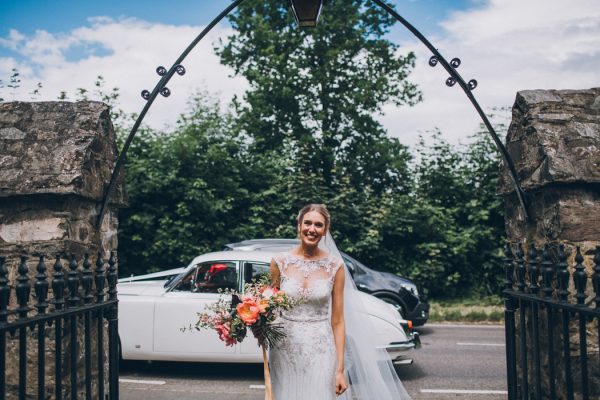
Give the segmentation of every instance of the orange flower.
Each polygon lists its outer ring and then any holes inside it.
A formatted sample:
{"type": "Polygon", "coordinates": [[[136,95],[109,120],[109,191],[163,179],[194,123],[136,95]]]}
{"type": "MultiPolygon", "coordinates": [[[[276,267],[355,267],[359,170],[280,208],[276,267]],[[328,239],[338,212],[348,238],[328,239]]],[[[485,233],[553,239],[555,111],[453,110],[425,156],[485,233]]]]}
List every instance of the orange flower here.
{"type": "Polygon", "coordinates": [[[239,316],[242,321],[247,325],[252,325],[257,321],[260,311],[259,307],[254,300],[250,299],[244,299],[243,303],[238,304],[236,308],[239,316]]]}
{"type": "Polygon", "coordinates": [[[257,303],[257,305],[261,314],[265,314],[267,310],[269,304],[268,300],[264,299],[260,299],[257,303]]]}

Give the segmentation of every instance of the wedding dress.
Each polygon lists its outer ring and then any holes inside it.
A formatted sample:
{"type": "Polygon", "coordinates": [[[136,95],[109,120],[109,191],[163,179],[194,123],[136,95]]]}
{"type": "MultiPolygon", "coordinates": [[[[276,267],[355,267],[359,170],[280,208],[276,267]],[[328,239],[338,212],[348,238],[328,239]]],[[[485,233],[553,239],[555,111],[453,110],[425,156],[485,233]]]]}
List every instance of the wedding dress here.
{"type": "Polygon", "coordinates": [[[347,268],[344,267],[345,278],[344,293],[344,315],[346,330],[346,344],[344,363],[349,388],[337,398],[335,392],[335,374],[337,361],[330,312],[331,297],[335,274],[343,264],[341,255],[329,231],[325,237],[319,243],[319,247],[328,255],[318,260],[306,260],[287,252],[276,255],[274,259],[280,272],[280,288],[293,297],[304,301],[280,318],[286,337],[275,347],[270,350],[269,362],[271,370],[272,387],[275,400],[412,400],[397,375],[386,350],[378,347],[375,332],[366,307],[347,268]]]}
{"type": "Polygon", "coordinates": [[[301,300],[301,303],[281,316],[280,320],[286,337],[275,347],[270,350],[270,363],[273,392],[275,400],[336,400],[335,388],[336,354],[330,316],[330,307],[333,284],[336,272],[342,264],[342,259],[328,255],[318,260],[306,260],[287,252],[273,257],[280,271],[280,288],[290,296],[301,300]]]}

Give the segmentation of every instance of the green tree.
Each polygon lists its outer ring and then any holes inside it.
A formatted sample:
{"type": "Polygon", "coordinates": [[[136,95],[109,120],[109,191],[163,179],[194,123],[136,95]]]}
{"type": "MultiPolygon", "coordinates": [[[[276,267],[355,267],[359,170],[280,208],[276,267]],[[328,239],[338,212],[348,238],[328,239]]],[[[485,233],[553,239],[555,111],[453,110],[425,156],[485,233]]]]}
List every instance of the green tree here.
{"type": "MultiPolygon", "coordinates": [[[[216,48],[222,62],[247,79],[251,86],[243,98],[234,99],[232,114],[224,112],[203,93],[190,100],[191,107],[172,132],[158,132],[142,127],[129,150],[125,173],[131,206],[120,213],[120,274],[149,272],[185,264],[198,254],[219,249],[227,242],[253,238],[295,236],[294,217],[299,207],[309,202],[326,202],[334,215],[333,228],[339,246],[371,267],[413,278],[434,297],[455,297],[474,293],[487,294],[499,292],[500,251],[503,229],[501,202],[495,195],[498,167],[497,153],[487,133],[481,133],[466,147],[450,146],[436,133],[429,145],[424,142],[417,147],[415,162],[406,146],[388,135],[376,118],[384,104],[411,105],[420,100],[420,92],[407,79],[415,61],[414,54],[400,55],[399,48],[384,37],[394,20],[365,1],[328,2],[319,28],[308,30],[297,29],[286,3],[277,0],[248,0],[230,19],[235,31],[227,43],[216,48]]],[[[117,109],[118,89],[105,93],[103,79],[98,78],[95,91],[81,90],[72,98],[99,95],[113,106],[113,117],[124,122],[124,114],[117,109]]],[[[117,123],[120,141],[126,132],[122,123],[117,123]]]]}
{"type": "Polygon", "coordinates": [[[252,152],[278,151],[297,161],[295,173],[314,177],[328,188],[340,183],[342,176],[347,176],[354,187],[371,186],[378,194],[391,186],[399,184],[399,176],[388,167],[395,151],[405,150],[397,142],[387,138],[385,130],[375,118],[384,103],[413,104],[420,100],[420,94],[416,87],[406,79],[415,62],[415,54],[399,55],[399,47],[386,39],[385,34],[394,21],[391,17],[364,0],[327,3],[319,26],[315,29],[297,29],[287,2],[276,0],[254,0],[242,4],[229,20],[236,32],[228,38],[227,44],[216,49],[223,63],[233,68],[236,74],[244,76],[251,86],[241,101],[235,101],[241,131],[252,138],[252,152]],[[393,151],[386,151],[391,144],[393,151]]]}
{"type": "Polygon", "coordinates": [[[433,133],[431,145],[422,141],[418,148],[419,162],[415,167],[415,185],[410,205],[391,209],[395,214],[392,220],[404,221],[404,228],[387,227],[403,244],[399,258],[403,260],[407,269],[405,273],[429,289],[433,297],[452,297],[479,294],[495,294],[499,289],[501,250],[504,233],[501,201],[495,194],[499,172],[499,157],[494,144],[487,132],[481,131],[473,137],[470,144],[461,148],[452,146],[441,138],[439,132],[433,133]]]}
{"type": "Polygon", "coordinates": [[[258,196],[268,195],[269,207],[262,207],[263,202],[257,202],[252,210],[254,221],[272,221],[264,226],[263,235],[270,237],[277,235],[294,236],[294,212],[310,201],[327,203],[336,218],[332,227],[344,248],[359,253],[376,250],[377,241],[372,215],[378,214],[382,197],[410,192],[408,163],[411,158],[407,148],[396,139],[390,138],[376,118],[384,104],[411,105],[421,100],[420,91],[406,79],[414,66],[415,54],[401,55],[398,47],[384,37],[395,20],[366,1],[327,2],[319,27],[306,30],[297,28],[287,3],[274,0],[252,1],[242,4],[230,19],[234,32],[228,39],[227,43],[216,48],[222,62],[247,79],[251,86],[242,99],[234,100],[238,130],[249,139],[249,155],[255,160],[254,171],[270,171],[270,178],[254,188],[258,196]],[[276,164],[283,168],[279,171],[271,170],[276,164]]]}
{"type": "Polygon", "coordinates": [[[240,236],[236,230],[247,226],[247,211],[250,205],[250,193],[244,185],[249,176],[248,170],[244,162],[244,143],[231,128],[232,122],[230,116],[221,114],[218,105],[207,102],[203,97],[196,97],[192,102],[192,110],[181,118],[179,125],[173,133],[165,134],[146,129],[141,130],[129,149],[126,170],[127,187],[130,198],[130,207],[123,210],[120,215],[120,239],[122,274],[139,273],[182,265],[199,254],[210,251],[240,236]]]}

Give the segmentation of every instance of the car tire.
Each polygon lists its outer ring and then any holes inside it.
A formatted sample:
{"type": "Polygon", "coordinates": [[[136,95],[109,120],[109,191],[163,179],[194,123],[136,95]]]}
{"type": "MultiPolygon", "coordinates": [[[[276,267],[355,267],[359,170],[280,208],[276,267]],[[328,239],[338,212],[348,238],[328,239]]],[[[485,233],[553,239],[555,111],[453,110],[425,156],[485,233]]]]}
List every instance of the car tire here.
{"type": "Polygon", "coordinates": [[[402,301],[401,301],[394,297],[390,296],[383,295],[379,296],[375,296],[393,306],[399,312],[403,319],[405,318],[405,312],[406,308],[402,301]]]}

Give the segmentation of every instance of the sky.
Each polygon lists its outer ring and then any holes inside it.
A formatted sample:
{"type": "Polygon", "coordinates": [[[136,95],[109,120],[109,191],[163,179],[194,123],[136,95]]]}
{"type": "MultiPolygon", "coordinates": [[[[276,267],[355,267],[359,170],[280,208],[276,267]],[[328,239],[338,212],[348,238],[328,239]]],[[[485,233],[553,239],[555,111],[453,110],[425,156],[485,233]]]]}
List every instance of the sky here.
{"type": "MultiPolygon", "coordinates": [[[[63,89],[73,98],[78,87],[92,89],[97,76],[104,76],[106,88],[118,87],[121,93],[120,106],[127,112],[140,112],[144,105],[140,92],[144,89],[152,90],[158,79],[155,69],[159,64],[168,68],[203,28],[231,2],[227,0],[166,1],[108,0],[97,2],[66,0],[0,0],[0,78],[5,86],[0,93],[7,100],[39,101],[56,99],[63,89]],[[14,67],[20,71],[20,88],[13,89],[6,87],[14,67]],[[38,82],[43,83],[39,95],[31,95],[38,82]]],[[[419,29],[448,60],[458,56],[462,62],[458,70],[465,80],[476,79],[479,83],[473,94],[486,112],[494,112],[495,108],[512,107],[517,91],[529,89],[583,89],[600,86],[600,0],[389,0],[402,16],[419,29]]],[[[415,51],[417,64],[409,79],[420,87],[425,100],[414,107],[383,105],[379,119],[390,134],[409,146],[414,146],[420,136],[439,128],[443,137],[452,143],[468,143],[468,137],[478,130],[481,120],[458,85],[450,88],[445,85],[447,74],[441,67],[431,68],[427,62],[431,54],[409,31],[399,25],[390,31],[388,39],[400,45],[399,52],[415,51]]],[[[174,125],[179,115],[186,111],[188,97],[198,90],[206,90],[226,107],[234,94],[242,95],[247,88],[246,82],[220,63],[212,47],[232,33],[227,21],[223,21],[199,44],[183,63],[187,71],[185,76],[174,76],[168,85],[172,93],[170,97],[157,99],[144,121],[152,127],[162,128],[174,125]]]]}

